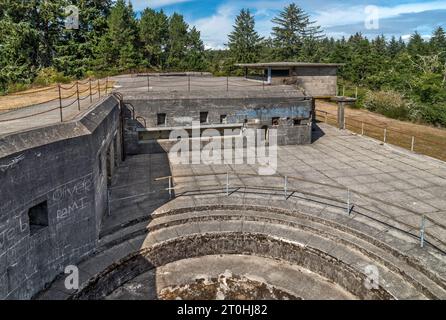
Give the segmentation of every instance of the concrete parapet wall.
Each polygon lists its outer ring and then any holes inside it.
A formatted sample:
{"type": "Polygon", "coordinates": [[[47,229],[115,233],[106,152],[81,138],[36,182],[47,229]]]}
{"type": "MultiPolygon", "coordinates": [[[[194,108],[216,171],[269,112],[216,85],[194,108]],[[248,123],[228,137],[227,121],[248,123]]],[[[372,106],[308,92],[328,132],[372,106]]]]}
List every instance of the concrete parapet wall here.
{"type": "Polygon", "coordinates": [[[0,137],[0,299],[28,299],[50,282],[69,265],[75,264],[94,250],[96,246],[102,217],[107,207],[107,171],[112,172],[112,169],[121,158],[120,110],[118,100],[113,97],[108,97],[97,104],[85,114],[77,120],[0,137]],[[107,152],[113,159],[107,166],[107,152]],[[38,212],[38,219],[32,218],[36,216],[31,212],[38,212]]]}
{"type": "Polygon", "coordinates": [[[272,82],[275,85],[287,83],[297,85],[298,88],[303,90],[306,95],[316,97],[331,97],[337,95],[337,67],[298,67],[290,69],[290,77],[273,77],[272,82]]]}
{"type": "MultiPolygon", "coordinates": [[[[278,126],[279,145],[290,144],[306,144],[311,143],[311,124],[314,111],[313,99],[291,93],[276,93],[270,96],[256,93],[257,96],[245,97],[207,98],[190,97],[190,96],[165,98],[128,96],[125,100],[129,107],[140,118],[127,120],[125,128],[125,141],[127,154],[135,154],[162,151],[154,140],[149,144],[139,141],[139,135],[138,131],[145,128],[165,130],[166,127],[177,128],[190,128],[194,120],[200,122],[200,113],[207,113],[207,121],[202,125],[220,125],[222,121],[221,116],[225,117],[225,124],[236,124],[243,125],[247,120],[250,127],[250,120],[256,120],[259,128],[273,127],[272,118],[289,119],[290,126],[282,125],[278,126]],[[158,125],[158,114],[166,114],[165,124],[158,125]],[[292,119],[305,119],[305,124],[293,126],[292,119]]],[[[131,111],[127,110],[126,114],[130,117],[131,111]]],[[[168,131],[167,136],[163,135],[162,139],[168,139],[168,131]]]]}
{"type": "Polygon", "coordinates": [[[198,98],[160,99],[156,100],[126,97],[125,101],[131,103],[135,108],[135,113],[139,116],[145,118],[147,127],[157,127],[157,114],[162,113],[166,113],[166,126],[182,126],[191,125],[192,121],[200,121],[200,112],[208,112],[208,123],[220,124],[220,115],[226,115],[228,123],[242,123],[246,119],[268,119],[272,117],[291,117],[310,118],[312,107],[311,99],[307,99],[303,97],[285,97],[245,98],[228,98],[224,99],[198,98]]]}

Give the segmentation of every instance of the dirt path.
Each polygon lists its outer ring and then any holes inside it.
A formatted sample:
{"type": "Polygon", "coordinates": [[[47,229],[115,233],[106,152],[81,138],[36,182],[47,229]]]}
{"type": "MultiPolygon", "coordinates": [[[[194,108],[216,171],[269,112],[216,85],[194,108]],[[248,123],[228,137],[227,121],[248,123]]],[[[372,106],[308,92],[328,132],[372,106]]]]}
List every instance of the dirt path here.
{"type": "MultiPolygon", "coordinates": [[[[0,111],[5,110],[17,109],[33,105],[38,105],[53,101],[54,100],[59,98],[59,90],[57,85],[52,85],[47,87],[31,89],[4,96],[0,96],[0,111]]],[[[77,86],[79,89],[81,99],[90,95],[90,80],[84,80],[79,82],[78,85],[74,82],[67,84],[61,85],[61,95],[63,99],[68,99],[77,95],[77,86]]],[[[91,80],[91,90],[93,94],[98,88],[98,80],[91,80]]],[[[114,85],[111,82],[106,84],[106,80],[102,79],[100,83],[101,90],[105,91],[105,87],[114,85]]]]}
{"type": "MultiPolygon", "coordinates": [[[[387,127],[388,129],[402,132],[410,136],[414,136],[441,143],[446,143],[446,129],[441,129],[426,125],[417,124],[413,123],[391,119],[379,114],[373,113],[363,109],[346,108],[346,117],[353,120],[357,120],[359,125],[362,122],[373,124],[381,128],[387,127]]],[[[337,111],[337,105],[329,102],[319,100],[316,104],[318,110],[328,112],[331,116],[336,117],[337,111]]]]}

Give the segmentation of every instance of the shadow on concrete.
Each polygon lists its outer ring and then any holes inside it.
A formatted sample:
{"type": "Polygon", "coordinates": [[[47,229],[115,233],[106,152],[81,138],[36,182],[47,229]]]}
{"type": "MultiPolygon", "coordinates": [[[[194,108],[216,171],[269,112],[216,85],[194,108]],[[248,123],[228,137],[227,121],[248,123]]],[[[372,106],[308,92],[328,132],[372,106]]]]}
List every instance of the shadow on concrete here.
{"type": "Polygon", "coordinates": [[[313,126],[312,137],[312,143],[316,142],[317,141],[324,136],[325,136],[325,132],[322,129],[318,124],[314,124],[313,126]]]}
{"type": "Polygon", "coordinates": [[[128,155],[126,159],[116,171],[110,190],[110,212],[104,216],[100,236],[102,238],[110,234],[121,232],[124,238],[125,232],[124,228],[143,222],[150,222],[152,213],[170,200],[169,191],[167,190],[169,186],[169,179],[156,180],[159,178],[171,176],[168,154],[160,146],[155,149],[163,151],[162,152],[133,155],[128,155]]]}
{"type": "Polygon", "coordinates": [[[158,300],[156,272],[156,267],[145,257],[138,254],[122,262],[118,265],[113,266],[96,277],[92,285],[85,288],[76,295],[73,296],[69,299],[78,300],[158,300]],[[135,290],[133,283],[139,287],[143,286],[143,291],[139,290],[138,294],[135,294],[135,290]]]}

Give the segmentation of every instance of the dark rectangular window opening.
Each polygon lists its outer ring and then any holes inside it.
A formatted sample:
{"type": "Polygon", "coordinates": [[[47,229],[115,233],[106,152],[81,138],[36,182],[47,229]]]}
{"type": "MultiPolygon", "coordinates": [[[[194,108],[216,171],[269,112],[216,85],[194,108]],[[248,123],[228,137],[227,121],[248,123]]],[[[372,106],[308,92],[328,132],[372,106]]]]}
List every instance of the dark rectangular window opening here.
{"type": "Polygon", "coordinates": [[[301,125],[301,121],[303,120],[300,119],[293,119],[293,124],[296,126],[301,125]]]}
{"type": "Polygon", "coordinates": [[[200,112],[200,123],[208,123],[208,112],[200,112]]]}
{"type": "Polygon", "coordinates": [[[220,123],[223,124],[227,124],[227,115],[221,115],[220,118],[220,123]]]}
{"type": "Polygon", "coordinates": [[[166,120],[167,118],[166,113],[158,113],[157,116],[157,125],[159,126],[166,125],[166,120]]]}
{"type": "Polygon", "coordinates": [[[28,210],[29,223],[30,227],[30,234],[32,235],[36,233],[49,225],[48,214],[48,208],[47,201],[45,201],[33,207],[28,210]]]}
{"type": "Polygon", "coordinates": [[[272,120],[272,125],[274,126],[278,126],[279,124],[280,117],[273,117],[272,120]]]}

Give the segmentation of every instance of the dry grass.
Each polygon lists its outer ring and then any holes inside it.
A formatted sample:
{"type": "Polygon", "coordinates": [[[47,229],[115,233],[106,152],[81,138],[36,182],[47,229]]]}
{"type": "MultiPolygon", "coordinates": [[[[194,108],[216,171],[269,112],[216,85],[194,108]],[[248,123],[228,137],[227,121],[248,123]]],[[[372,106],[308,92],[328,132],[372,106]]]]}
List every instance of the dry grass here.
{"type": "MultiPolygon", "coordinates": [[[[364,127],[364,135],[383,141],[384,137],[384,128],[386,128],[387,143],[399,146],[410,150],[412,145],[412,137],[415,137],[414,151],[446,161],[446,130],[425,125],[391,119],[384,116],[361,109],[346,108],[346,128],[357,133],[361,133],[364,127]]],[[[325,113],[327,113],[327,123],[333,125],[337,125],[337,105],[323,101],[317,101],[316,107],[318,111],[318,120],[325,121],[325,113]]]]}
{"type": "MultiPolygon", "coordinates": [[[[57,84],[49,87],[28,90],[4,96],[0,96],[0,110],[7,110],[18,109],[51,101],[59,99],[59,92],[57,84]]],[[[77,99],[77,89],[76,82],[74,82],[69,84],[61,85],[61,93],[62,99],[66,99],[70,98],[77,99]]],[[[90,94],[90,85],[89,80],[79,82],[79,93],[80,98],[88,97],[90,94]]],[[[98,91],[98,80],[92,80],[92,94],[98,91]]],[[[99,85],[100,83],[101,92],[105,92],[106,86],[106,80],[100,80],[99,85]]],[[[108,88],[112,87],[113,83],[110,81],[108,84],[108,88]]]]}

